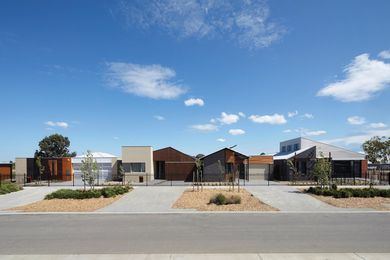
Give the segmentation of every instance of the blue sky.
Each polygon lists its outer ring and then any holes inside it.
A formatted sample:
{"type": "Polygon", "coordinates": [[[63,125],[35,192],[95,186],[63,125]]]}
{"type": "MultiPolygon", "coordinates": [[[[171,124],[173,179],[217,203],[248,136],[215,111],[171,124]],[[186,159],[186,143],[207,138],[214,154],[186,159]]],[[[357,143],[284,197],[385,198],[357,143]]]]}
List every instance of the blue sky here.
{"type": "Polygon", "coordinates": [[[0,82],[1,94],[0,161],[8,161],[20,156],[32,156],[42,138],[53,133],[59,133],[69,137],[72,143],[71,148],[80,154],[88,150],[109,152],[120,156],[120,146],[125,145],[152,145],[155,149],[172,146],[189,154],[210,153],[222,147],[236,146],[241,153],[252,154],[277,152],[279,141],[300,136],[328,142],[361,152],[361,142],[374,135],[390,135],[390,90],[390,31],[389,1],[312,1],[207,1],[15,1],[0,2],[0,82]]]}

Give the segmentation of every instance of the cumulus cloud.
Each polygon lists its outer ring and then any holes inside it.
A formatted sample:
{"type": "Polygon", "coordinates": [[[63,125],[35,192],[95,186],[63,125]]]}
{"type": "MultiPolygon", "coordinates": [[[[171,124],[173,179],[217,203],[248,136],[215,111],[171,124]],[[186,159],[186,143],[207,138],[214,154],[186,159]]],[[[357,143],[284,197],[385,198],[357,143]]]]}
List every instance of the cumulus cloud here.
{"type": "Polygon", "coordinates": [[[390,59],[390,50],[383,50],[385,51],[381,51],[378,55],[380,58],[385,59],[390,59]]]}
{"type": "Polygon", "coordinates": [[[290,118],[294,117],[298,115],[298,111],[296,109],[295,111],[289,112],[288,113],[288,117],[290,118]]]}
{"type": "Polygon", "coordinates": [[[368,100],[388,86],[390,82],[390,64],[380,60],[370,59],[368,54],[362,54],[355,57],[353,61],[344,69],[345,74],[345,79],[332,83],[321,89],[317,94],[317,96],[331,96],[337,100],[344,102],[351,102],[368,100]]]}
{"type": "Polygon", "coordinates": [[[257,123],[263,123],[275,125],[280,124],[285,124],[287,121],[284,116],[276,113],[272,115],[253,115],[249,116],[249,118],[252,122],[257,123]]]}
{"type": "Polygon", "coordinates": [[[234,135],[241,135],[245,134],[245,131],[241,129],[231,129],[227,132],[229,132],[229,134],[234,135]]]}
{"type": "Polygon", "coordinates": [[[219,117],[218,120],[219,122],[220,120],[221,124],[231,124],[235,123],[239,121],[239,116],[235,114],[228,114],[224,112],[223,113],[222,111],[220,119],[219,117]]]}
{"type": "Polygon", "coordinates": [[[240,112],[237,114],[241,117],[245,118],[246,117],[245,113],[241,112],[240,112]]]}
{"type": "Polygon", "coordinates": [[[45,123],[45,124],[51,127],[52,127],[68,128],[69,126],[70,125],[66,122],[60,122],[62,121],[56,122],[52,121],[48,121],[46,122],[45,123]]]}
{"type": "Polygon", "coordinates": [[[387,125],[381,122],[377,122],[379,123],[373,123],[369,124],[369,127],[372,128],[386,128],[387,126],[387,125]]]}
{"type": "Polygon", "coordinates": [[[191,128],[198,131],[205,132],[211,132],[216,131],[218,130],[218,126],[217,126],[213,124],[196,124],[189,127],[191,128]]]}
{"type": "Polygon", "coordinates": [[[204,105],[204,101],[202,99],[198,98],[192,98],[185,100],[184,103],[186,106],[192,106],[196,105],[198,106],[202,106],[204,105]]]}
{"type": "Polygon", "coordinates": [[[165,120],[165,117],[159,115],[155,115],[154,118],[159,121],[161,121],[165,120]]]}
{"type": "Polygon", "coordinates": [[[120,89],[125,92],[139,96],[155,99],[173,99],[187,92],[186,88],[176,82],[171,80],[176,76],[176,72],[172,69],[158,65],[141,65],[129,63],[115,62],[107,63],[107,71],[106,76],[108,84],[112,87],[120,89]]]}
{"type": "Polygon", "coordinates": [[[291,133],[293,131],[290,129],[285,129],[287,130],[283,130],[283,133],[291,133]]]}
{"type": "Polygon", "coordinates": [[[216,140],[216,141],[221,142],[225,142],[227,140],[223,138],[219,138],[217,139],[216,140]]]}
{"type": "Polygon", "coordinates": [[[348,117],[347,120],[349,124],[354,125],[361,125],[365,123],[366,121],[364,117],[356,116],[350,116],[352,117],[348,117]]]}
{"type": "Polygon", "coordinates": [[[279,40],[285,34],[286,29],[277,23],[270,20],[270,11],[268,6],[264,0],[229,0],[224,1],[206,0],[201,1],[195,0],[180,1],[174,0],[122,0],[119,6],[120,13],[124,15],[128,25],[136,25],[140,28],[146,30],[152,28],[156,28],[161,29],[171,35],[181,38],[195,38],[200,39],[208,37],[212,38],[216,36],[220,38],[235,42],[242,47],[252,49],[257,49],[266,47],[279,40]]]}

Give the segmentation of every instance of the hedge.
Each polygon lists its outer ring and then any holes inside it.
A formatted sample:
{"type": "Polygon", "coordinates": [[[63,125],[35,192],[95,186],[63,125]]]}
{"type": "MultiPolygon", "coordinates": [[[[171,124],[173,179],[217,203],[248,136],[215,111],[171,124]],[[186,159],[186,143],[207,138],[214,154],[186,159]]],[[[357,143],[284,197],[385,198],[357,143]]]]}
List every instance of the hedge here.
{"type": "Polygon", "coordinates": [[[1,195],[22,190],[22,188],[18,185],[14,183],[6,182],[0,184],[0,195],[1,195]]]}
{"type": "Polygon", "coordinates": [[[82,190],[61,189],[51,193],[45,196],[46,201],[47,200],[56,199],[83,199],[98,198],[102,197],[107,198],[113,197],[129,192],[132,188],[128,186],[114,186],[112,187],[106,187],[101,189],[87,190],[86,191],[82,190]]]}
{"type": "Polygon", "coordinates": [[[311,187],[305,191],[309,193],[317,195],[327,196],[331,196],[335,198],[341,198],[358,197],[362,198],[377,197],[383,197],[390,198],[390,190],[386,189],[368,188],[359,189],[351,188],[331,189],[327,188],[315,187],[311,187]]]}

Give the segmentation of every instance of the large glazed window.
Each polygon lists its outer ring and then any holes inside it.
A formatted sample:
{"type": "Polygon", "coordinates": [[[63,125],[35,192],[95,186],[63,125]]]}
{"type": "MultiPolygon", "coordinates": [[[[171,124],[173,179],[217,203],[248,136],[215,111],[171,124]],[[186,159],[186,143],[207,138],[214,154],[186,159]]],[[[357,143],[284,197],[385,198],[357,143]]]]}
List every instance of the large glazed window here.
{"type": "Polygon", "coordinates": [[[138,163],[123,163],[123,167],[126,173],[127,172],[145,172],[145,163],[140,163],[136,162],[138,163]]]}

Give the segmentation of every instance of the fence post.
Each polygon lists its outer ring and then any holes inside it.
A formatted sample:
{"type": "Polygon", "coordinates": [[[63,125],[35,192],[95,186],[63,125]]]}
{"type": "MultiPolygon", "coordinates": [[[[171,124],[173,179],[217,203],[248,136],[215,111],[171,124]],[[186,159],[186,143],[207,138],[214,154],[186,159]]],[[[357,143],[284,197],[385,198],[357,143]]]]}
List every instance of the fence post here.
{"type": "Polygon", "coordinates": [[[23,179],[23,186],[27,185],[26,184],[26,175],[24,172],[23,179]]]}
{"type": "Polygon", "coordinates": [[[171,179],[171,187],[172,185],[172,177],[171,179]]]}
{"type": "Polygon", "coordinates": [[[75,179],[74,176],[75,178],[74,174],[74,172],[72,175],[73,187],[75,186],[75,179]]]}

